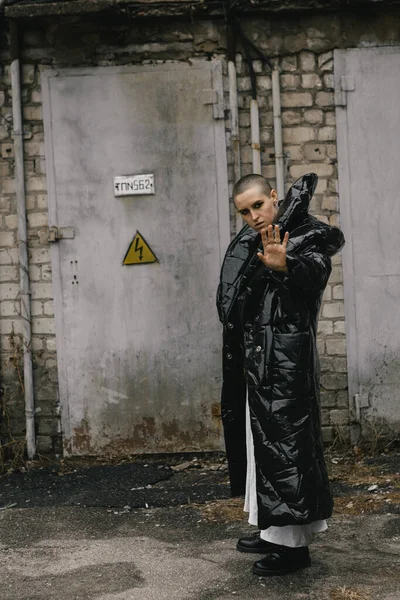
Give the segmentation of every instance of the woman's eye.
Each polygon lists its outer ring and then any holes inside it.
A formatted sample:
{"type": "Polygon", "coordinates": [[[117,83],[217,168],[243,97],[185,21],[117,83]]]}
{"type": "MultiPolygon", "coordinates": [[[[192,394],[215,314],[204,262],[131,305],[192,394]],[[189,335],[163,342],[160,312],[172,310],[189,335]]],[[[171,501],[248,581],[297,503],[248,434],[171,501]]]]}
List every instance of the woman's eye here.
{"type": "Polygon", "coordinates": [[[255,204],[254,207],[255,209],[259,209],[262,205],[262,204],[263,203],[259,202],[255,204]]]}

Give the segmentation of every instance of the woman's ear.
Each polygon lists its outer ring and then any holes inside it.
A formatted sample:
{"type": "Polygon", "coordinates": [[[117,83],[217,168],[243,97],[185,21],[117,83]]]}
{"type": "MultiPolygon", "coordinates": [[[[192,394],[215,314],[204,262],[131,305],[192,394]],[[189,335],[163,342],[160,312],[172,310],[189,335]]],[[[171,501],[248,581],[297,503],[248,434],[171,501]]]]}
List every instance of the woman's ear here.
{"type": "Polygon", "coordinates": [[[278,204],[278,195],[276,190],[274,189],[272,189],[270,194],[270,198],[272,199],[275,206],[279,205],[278,204]]]}

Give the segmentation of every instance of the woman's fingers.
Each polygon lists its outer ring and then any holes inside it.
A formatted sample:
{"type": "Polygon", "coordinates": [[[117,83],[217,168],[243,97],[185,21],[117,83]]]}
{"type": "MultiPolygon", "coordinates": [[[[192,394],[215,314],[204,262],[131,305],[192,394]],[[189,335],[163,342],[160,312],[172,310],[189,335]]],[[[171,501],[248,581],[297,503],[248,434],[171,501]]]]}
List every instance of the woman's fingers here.
{"type": "Polygon", "coordinates": [[[261,230],[261,239],[264,251],[265,253],[268,243],[268,239],[267,235],[268,233],[268,229],[263,229],[265,230],[261,230]]]}
{"type": "Polygon", "coordinates": [[[273,226],[269,225],[267,229],[263,229],[261,232],[262,243],[265,249],[267,245],[274,244],[279,244],[286,248],[288,241],[289,237],[289,233],[287,231],[281,241],[281,231],[278,225],[273,226]]]}
{"type": "Polygon", "coordinates": [[[282,241],[282,246],[286,249],[288,243],[289,237],[289,232],[286,232],[284,236],[283,243],[282,241]]]}
{"type": "Polygon", "coordinates": [[[271,244],[275,242],[274,236],[273,227],[272,225],[269,225],[267,229],[267,240],[268,244],[271,244]]]}
{"type": "Polygon", "coordinates": [[[286,249],[289,238],[289,232],[285,233],[282,242],[281,239],[281,232],[278,225],[273,226],[269,225],[267,229],[262,230],[261,233],[263,248],[264,253],[258,252],[257,256],[262,263],[267,267],[273,270],[286,272],[286,249]]]}

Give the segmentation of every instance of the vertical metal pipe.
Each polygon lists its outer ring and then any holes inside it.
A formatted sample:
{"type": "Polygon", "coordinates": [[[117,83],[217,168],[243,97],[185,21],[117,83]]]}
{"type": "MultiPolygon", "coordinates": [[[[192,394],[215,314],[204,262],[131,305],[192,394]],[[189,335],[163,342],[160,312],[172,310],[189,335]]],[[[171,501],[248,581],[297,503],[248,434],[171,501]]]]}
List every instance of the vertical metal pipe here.
{"type": "Polygon", "coordinates": [[[28,262],[27,231],[26,218],[25,183],[23,145],[23,131],[19,53],[18,30],[17,23],[12,20],[10,24],[11,42],[11,79],[14,149],[15,173],[15,187],[18,217],[18,235],[20,278],[20,291],[23,346],[24,380],[27,454],[30,459],[34,458],[36,451],[33,385],[31,343],[30,289],[28,262]]]}
{"type": "Polygon", "coordinates": [[[248,65],[250,78],[251,82],[252,98],[250,105],[251,143],[252,149],[252,171],[256,174],[261,174],[261,163],[260,140],[259,115],[259,110],[257,96],[257,80],[251,56],[251,48],[254,46],[242,32],[242,40],[246,54],[246,58],[248,65]]]}
{"type": "MultiPolygon", "coordinates": [[[[241,176],[240,145],[239,128],[238,102],[236,65],[233,60],[229,60],[228,63],[229,91],[229,98],[231,121],[231,140],[233,156],[234,177],[235,183],[239,180],[241,176]]],[[[239,232],[243,225],[242,217],[238,214],[236,218],[235,228],[237,233],[239,232]]]]}
{"type": "Polygon", "coordinates": [[[251,135],[252,157],[253,173],[257,174],[261,174],[261,162],[260,139],[259,114],[259,110],[258,103],[257,99],[252,99],[250,106],[251,128],[251,135]]]}
{"type": "Polygon", "coordinates": [[[272,86],[273,108],[274,133],[275,147],[276,179],[278,198],[283,199],[285,195],[284,160],[282,134],[281,110],[280,89],[280,80],[279,67],[275,66],[272,72],[272,86]]]}

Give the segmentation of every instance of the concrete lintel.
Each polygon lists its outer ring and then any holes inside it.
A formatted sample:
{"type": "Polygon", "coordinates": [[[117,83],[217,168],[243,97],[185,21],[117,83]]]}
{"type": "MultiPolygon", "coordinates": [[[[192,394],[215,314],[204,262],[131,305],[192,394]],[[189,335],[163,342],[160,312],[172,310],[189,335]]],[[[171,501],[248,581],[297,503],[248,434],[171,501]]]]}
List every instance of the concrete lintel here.
{"type": "MultiPolygon", "coordinates": [[[[110,9],[126,9],[137,18],[144,17],[159,17],[192,15],[199,16],[224,16],[225,12],[223,1],[212,0],[205,2],[201,0],[145,0],[140,2],[129,0],[60,0],[55,2],[43,1],[29,2],[20,2],[5,8],[5,15],[10,18],[25,18],[57,15],[62,16],[101,12],[110,9]]],[[[253,0],[252,3],[238,1],[236,5],[236,13],[249,14],[259,11],[272,13],[328,10],[332,11],[349,9],[348,0],[296,0],[253,0]]],[[[368,5],[392,6],[400,4],[400,0],[352,0],[352,10],[368,5]]]]}

